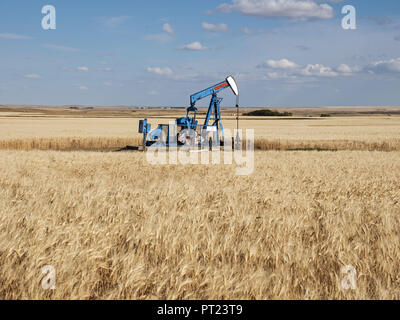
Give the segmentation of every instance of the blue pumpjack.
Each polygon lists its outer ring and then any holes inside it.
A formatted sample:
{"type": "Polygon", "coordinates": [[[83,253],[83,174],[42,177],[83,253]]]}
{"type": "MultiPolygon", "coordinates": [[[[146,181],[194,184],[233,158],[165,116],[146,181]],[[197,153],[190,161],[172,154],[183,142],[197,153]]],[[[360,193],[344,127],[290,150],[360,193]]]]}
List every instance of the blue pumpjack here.
{"type": "Polygon", "coordinates": [[[194,140],[196,144],[200,145],[205,142],[201,137],[203,132],[213,132],[215,141],[219,141],[222,145],[224,142],[223,126],[221,122],[220,104],[223,98],[218,97],[217,93],[227,88],[231,88],[232,91],[237,98],[236,109],[237,107],[237,121],[239,120],[238,105],[238,101],[239,91],[235,80],[232,76],[228,76],[225,80],[215,85],[191,95],[190,98],[190,107],[187,108],[186,117],[176,118],[173,127],[169,124],[159,124],[157,128],[151,131],[151,124],[145,119],[139,121],[139,133],[143,133],[143,150],[147,147],[155,143],[165,146],[170,147],[186,144],[193,144],[194,140]],[[196,102],[211,95],[210,102],[204,123],[203,125],[199,125],[196,117],[198,110],[195,106],[196,102]],[[198,134],[199,129],[202,131],[198,134]]]}

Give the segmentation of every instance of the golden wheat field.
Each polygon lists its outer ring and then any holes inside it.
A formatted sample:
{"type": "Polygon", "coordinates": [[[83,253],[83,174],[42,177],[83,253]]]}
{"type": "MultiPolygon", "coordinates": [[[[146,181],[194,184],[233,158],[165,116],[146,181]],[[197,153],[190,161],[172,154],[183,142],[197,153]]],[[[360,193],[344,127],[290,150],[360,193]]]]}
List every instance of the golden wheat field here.
{"type": "MultiPolygon", "coordinates": [[[[235,165],[150,165],[142,152],[112,152],[113,148],[138,143],[137,119],[73,119],[17,118],[0,118],[0,299],[400,299],[400,117],[337,118],[306,120],[244,120],[241,128],[255,128],[256,140],[267,145],[256,150],[253,175],[235,176],[235,165]],[[47,291],[42,288],[42,268],[50,264],[56,269],[56,289],[47,291]],[[352,265],[356,272],[356,290],[343,290],[341,268],[352,265]],[[315,151],[326,149],[339,151],[315,151]]],[[[225,126],[234,128],[234,120],[227,120],[225,126]]]]}

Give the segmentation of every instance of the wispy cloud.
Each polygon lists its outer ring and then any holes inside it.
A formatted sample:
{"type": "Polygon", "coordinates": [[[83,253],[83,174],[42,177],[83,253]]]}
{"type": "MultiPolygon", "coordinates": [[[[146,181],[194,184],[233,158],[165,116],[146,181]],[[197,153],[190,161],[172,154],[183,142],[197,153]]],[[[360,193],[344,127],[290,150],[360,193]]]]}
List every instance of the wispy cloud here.
{"type": "Polygon", "coordinates": [[[389,25],[393,23],[393,20],[391,18],[387,17],[381,17],[373,16],[369,16],[368,19],[369,20],[380,26],[382,26],[389,25]]]}
{"type": "Polygon", "coordinates": [[[130,16],[114,16],[116,17],[111,17],[105,18],[104,23],[105,26],[110,27],[116,27],[122,24],[131,18],[130,16]]]}
{"type": "Polygon", "coordinates": [[[155,90],[152,90],[148,92],[148,95],[154,96],[159,95],[159,92],[155,90]]]}
{"type": "Polygon", "coordinates": [[[28,36],[22,35],[11,33],[0,33],[0,38],[4,39],[17,40],[26,40],[33,39],[32,37],[28,36]]]}
{"type": "Polygon", "coordinates": [[[163,26],[163,30],[169,34],[172,35],[174,34],[174,30],[173,29],[169,23],[164,23],[163,26]]]}
{"type": "Polygon", "coordinates": [[[256,34],[262,34],[273,33],[276,31],[264,29],[251,29],[247,27],[245,27],[240,30],[243,34],[249,35],[256,34]]]}
{"type": "Polygon", "coordinates": [[[158,75],[171,75],[173,72],[171,68],[167,67],[162,68],[160,67],[148,67],[147,70],[147,72],[158,75]]]}
{"type": "Polygon", "coordinates": [[[81,51],[80,49],[72,47],[58,45],[50,44],[45,44],[44,47],[47,48],[56,50],[60,51],[69,52],[77,52],[81,51]]]}
{"type": "Polygon", "coordinates": [[[311,49],[310,47],[303,45],[297,45],[296,48],[303,51],[307,51],[311,49]]]}
{"type": "Polygon", "coordinates": [[[170,24],[168,23],[164,23],[162,27],[162,29],[164,32],[165,33],[149,34],[144,37],[145,41],[146,40],[154,41],[160,43],[166,43],[173,39],[174,31],[174,30],[170,24]]]}
{"type": "Polygon", "coordinates": [[[154,41],[160,43],[165,43],[171,40],[172,39],[170,34],[165,33],[162,33],[158,34],[152,34],[146,35],[144,39],[147,40],[154,41]]]}
{"type": "Polygon", "coordinates": [[[245,27],[241,29],[241,32],[248,35],[255,33],[255,31],[251,29],[247,28],[249,27],[245,27]]]}
{"type": "Polygon", "coordinates": [[[89,71],[89,68],[85,66],[79,66],[81,67],[77,67],[76,70],[80,71],[84,71],[85,72],[89,71]]]}
{"type": "Polygon", "coordinates": [[[24,77],[28,79],[40,79],[41,77],[40,75],[36,74],[25,74],[24,77]]]}
{"type": "Polygon", "coordinates": [[[218,24],[213,24],[205,22],[203,22],[202,25],[202,29],[205,30],[213,32],[228,32],[229,30],[226,24],[222,23],[218,24]]]}

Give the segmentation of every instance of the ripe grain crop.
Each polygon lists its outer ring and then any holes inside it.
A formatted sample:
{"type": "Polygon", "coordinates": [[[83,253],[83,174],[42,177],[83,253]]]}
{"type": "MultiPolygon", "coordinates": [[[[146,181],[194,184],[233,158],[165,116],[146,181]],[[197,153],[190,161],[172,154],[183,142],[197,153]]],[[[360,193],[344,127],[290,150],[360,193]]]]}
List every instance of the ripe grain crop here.
{"type": "MultiPolygon", "coordinates": [[[[142,145],[142,138],[138,135],[131,138],[117,137],[64,137],[42,138],[25,138],[0,140],[0,150],[43,150],[66,151],[98,151],[100,152],[113,151],[126,148],[128,146],[137,147],[142,145]]],[[[400,139],[372,140],[365,141],[349,140],[286,140],[257,138],[254,142],[254,149],[265,151],[270,150],[293,151],[310,151],[314,150],[321,151],[356,150],[363,151],[400,151],[400,139]]],[[[244,136],[242,143],[244,150],[246,147],[246,136],[244,136]]],[[[229,139],[225,141],[229,143],[229,139]]]]}
{"type": "Polygon", "coordinates": [[[149,165],[143,153],[56,152],[52,151],[0,151],[0,299],[350,299],[400,299],[400,152],[367,152],[355,151],[323,152],[256,152],[254,173],[249,176],[235,176],[234,165],[149,165]],[[341,268],[351,264],[357,271],[357,290],[343,290],[341,268]],[[55,290],[44,290],[41,285],[43,265],[53,265],[57,273],[55,290]]]}
{"type": "Polygon", "coordinates": [[[137,146],[142,143],[141,139],[137,137],[132,138],[114,137],[57,137],[55,138],[26,138],[14,139],[0,140],[0,150],[44,150],[67,151],[101,151],[101,152],[117,150],[129,146],[137,146]]]}
{"type": "MultiPolygon", "coordinates": [[[[256,139],[254,142],[254,146],[255,150],[264,150],[262,151],[270,150],[303,151],[317,150],[318,151],[336,151],[340,150],[357,151],[400,151],[400,139],[370,140],[365,141],[351,140],[333,140],[335,139],[327,140],[282,140],[256,139]]],[[[245,141],[244,146],[245,148],[245,141]]]]}

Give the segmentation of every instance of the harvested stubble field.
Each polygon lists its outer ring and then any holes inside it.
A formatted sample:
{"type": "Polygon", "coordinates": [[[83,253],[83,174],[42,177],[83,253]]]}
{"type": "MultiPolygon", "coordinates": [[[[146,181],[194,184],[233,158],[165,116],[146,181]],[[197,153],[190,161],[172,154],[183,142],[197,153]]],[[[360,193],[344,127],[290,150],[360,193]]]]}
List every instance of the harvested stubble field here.
{"type": "MultiPolygon", "coordinates": [[[[136,144],[140,137],[136,132],[138,119],[121,118],[117,119],[0,117],[0,299],[253,299],[400,299],[400,117],[362,117],[290,120],[243,120],[240,127],[255,129],[256,147],[269,151],[256,151],[254,173],[249,176],[235,176],[235,165],[149,165],[143,152],[99,152],[136,144]],[[341,288],[341,267],[351,265],[357,270],[357,289],[346,291],[341,288]],[[43,265],[53,265],[56,270],[56,290],[44,290],[41,285],[43,265]],[[342,150],[337,152],[317,151],[278,151],[290,149],[342,150]]],[[[233,129],[236,121],[227,119],[223,125],[233,129]]],[[[151,119],[152,124],[166,120],[151,119]]]]}

